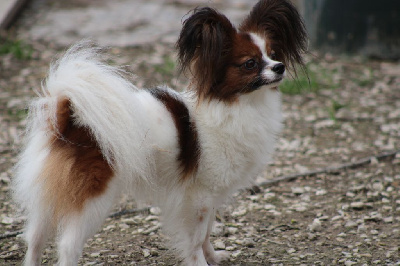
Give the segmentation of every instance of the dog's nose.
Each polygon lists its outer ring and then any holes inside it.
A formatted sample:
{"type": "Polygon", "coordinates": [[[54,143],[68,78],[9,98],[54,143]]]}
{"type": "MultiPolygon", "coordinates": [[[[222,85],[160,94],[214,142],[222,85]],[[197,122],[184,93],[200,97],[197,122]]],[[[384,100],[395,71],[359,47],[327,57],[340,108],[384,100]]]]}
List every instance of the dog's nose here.
{"type": "Polygon", "coordinates": [[[281,63],[279,63],[277,64],[272,67],[272,71],[278,74],[283,74],[285,70],[285,65],[281,63]]]}

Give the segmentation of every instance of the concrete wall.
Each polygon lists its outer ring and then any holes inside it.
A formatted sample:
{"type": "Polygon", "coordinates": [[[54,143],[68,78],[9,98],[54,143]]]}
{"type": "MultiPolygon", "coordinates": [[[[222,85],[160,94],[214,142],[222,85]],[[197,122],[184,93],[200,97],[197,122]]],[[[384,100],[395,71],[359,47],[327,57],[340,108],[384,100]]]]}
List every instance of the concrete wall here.
{"type": "Polygon", "coordinates": [[[303,16],[309,33],[312,48],[339,53],[353,53],[366,55],[372,57],[387,59],[400,59],[400,0],[296,0],[299,9],[303,16]]]}

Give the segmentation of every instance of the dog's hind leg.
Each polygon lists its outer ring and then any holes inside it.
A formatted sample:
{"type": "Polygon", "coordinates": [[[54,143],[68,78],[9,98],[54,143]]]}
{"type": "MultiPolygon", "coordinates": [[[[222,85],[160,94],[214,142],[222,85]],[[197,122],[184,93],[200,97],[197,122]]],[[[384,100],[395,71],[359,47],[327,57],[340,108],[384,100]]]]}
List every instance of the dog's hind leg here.
{"type": "Polygon", "coordinates": [[[106,192],[102,195],[88,200],[84,207],[81,211],[65,215],[61,220],[59,227],[58,246],[59,260],[58,265],[63,266],[68,266],[77,265],[79,258],[81,255],[84,245],[88,238],[93,236],[103,223],[109,212],[113,204],[118,193],[117,187],[111,182],[106,192]]]}
{"type": "Polygon", "coordinates": [[[51,220],[47,212],[37,209],[33,212],[29,213],[28,218],[24,235],[28,247],[24,262],[24,265],[28,266],[33,266],[40,265],[40,262],[42,250],[49,236],[52,231],[52,227],[51,220]]]}

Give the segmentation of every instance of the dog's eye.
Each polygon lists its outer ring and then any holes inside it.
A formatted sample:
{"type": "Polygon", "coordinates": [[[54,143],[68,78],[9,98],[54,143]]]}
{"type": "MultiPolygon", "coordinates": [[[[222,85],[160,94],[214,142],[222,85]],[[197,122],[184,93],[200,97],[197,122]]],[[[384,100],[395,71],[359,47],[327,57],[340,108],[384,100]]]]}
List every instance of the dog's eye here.
{"type": "Polygon", "coordinates": [[[258,66],[257,62],[253,59],[249,59],[251,60],[247,60],[244,64],[244,67],[248,70],[252,70],[258,67],[258,66]]]}
{"type": "Polygon", "coordinates": [[[270,58],[273,60],[277,59],[276,58],[276,54],[275,51],[272,50],[270,54],[270,58]]]}

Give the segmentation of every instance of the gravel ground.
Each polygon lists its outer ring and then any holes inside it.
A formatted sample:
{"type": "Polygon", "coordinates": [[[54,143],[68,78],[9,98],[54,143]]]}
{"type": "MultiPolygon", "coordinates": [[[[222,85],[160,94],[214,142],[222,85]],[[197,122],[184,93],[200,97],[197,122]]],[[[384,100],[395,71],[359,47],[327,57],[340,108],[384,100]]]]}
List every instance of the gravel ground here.
{"type": "MultiPolygon", "coordinates": [[[[285,181],[267,186],[257,186],[252,190],[246,190],[236,194],[219,212],[213,234],[212,241],[217,249],[231,251],[230,260],[222,265],[400,265],[400,153],[378,160],[377,155],[398,150],[400,146],[400,64],[396,62],[373,61],[357,57],[340,57],[316,54],[307,58],[311,82],[302,92],[284,95],[285,126],[273,161],[258,179],[259,183],[279,177],[354,162],[362,158],[372,156],[370,162],[361,166],[323,173],[309,177],[300,177],[290,182],[285,181]]],[[[29,58],[19,59],[13,54],[0,55],[0,265],[20,265],[26,247],[20,237],[8,236],[4,234],[21,230],[23,222],[10,198],[9,187],[18,148],[22,145],[20,135],[25,125],[26,105],[48,70],[48,64],[63,49],[47,42],[22,39],[23,43],[31,47],[32,52],[29,58]]],[[[166,238],[160,229],[160,211],[154,207],[137,213],[108,218],[103,228],[86,245],[79,265],[175,265],[179,263],[166,246],[166,238]]],[[[174,71],[175,54],[172,45],[155,44],[150,46],[130,48],[112,48],[108,51],[113,64],[124,65],[137,76],[134,82],[139,86],[151,86],[162,83],[181,89],[187,82],[183,76],[178,77],[174,71]]],[[[123,198],[113,212],[142,208],[127,198],[123,198]]],[[[43,263],[54,264],[56,254],[53,242],[45,248],[43,263]]],[[[23,31],[21,22],[15,29],[10,38],[23,31]]]]}

